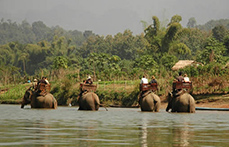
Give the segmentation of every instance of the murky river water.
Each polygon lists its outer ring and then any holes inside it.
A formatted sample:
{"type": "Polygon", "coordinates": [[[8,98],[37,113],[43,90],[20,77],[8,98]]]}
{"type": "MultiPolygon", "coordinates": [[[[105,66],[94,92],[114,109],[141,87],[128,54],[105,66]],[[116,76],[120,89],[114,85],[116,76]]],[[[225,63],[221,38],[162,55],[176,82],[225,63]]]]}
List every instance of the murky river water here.
{"type": "Polygon", "coordinates": [[[194,114],[177,114],[168,113],[162,110],[158,113],[146,112],[142,112],[137,108],[108,108],[108,111],[101,107],[98,112],[84,111],[78,111],[76,107],[60,107],[56,110],[46,110],[30,109],[30,105],[24,109],[20,109],[20,105],[0,105],[0,146],[77,146],[82,147],[87,146],[91,147],[98,146],[131,146],[154,147],[191,146],[215,147],[224,146],[229,146],[229,112],[205,111],[198,111],[194,114]]]}

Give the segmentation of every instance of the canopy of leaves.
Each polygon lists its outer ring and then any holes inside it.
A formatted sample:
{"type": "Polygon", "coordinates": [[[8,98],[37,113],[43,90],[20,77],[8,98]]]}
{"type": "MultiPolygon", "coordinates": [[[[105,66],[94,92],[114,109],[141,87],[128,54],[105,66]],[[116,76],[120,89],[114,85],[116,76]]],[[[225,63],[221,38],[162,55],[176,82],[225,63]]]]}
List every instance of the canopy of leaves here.
{"type": "Polygon", "coordinates": [[[131,30],[126,30],[122,33],[120,32],[115,35],[109,35],[105,36],[95,35],[92,31],[88,30],[82,33],[76,30],[72,31],[67,31],[58,26],[50,28],[41,21],[34,22],[32,25],[25,21],[20,24],[8,20],[6,23],[3,19],[0,23],[0,76],[5,77],[5,83],[17,75],[20,74],[24,76],[37,74],[41,71],[48,73],[52,73],[52,71],[61,69],[70,70],[74,72],[78,71],[78,77],[87,75],[89,74],[101,79],[130,78],[138,78],[142,73],[155,74],[163,74],[171,69],[171,68],[179,59],[194,59],[205,64],[210,64],[217,63],[224,64],[228,61],[229,49],[228,29],[227,20],[211,21],[211,30],[199,29],[199,27],[196,23],[194,18],[190,19],[188,28],[183,28],[181,24],[182,17],[178,15],[174,15],[168,24],[162,26],[163,23],[155,16],[152,17],[152,24],[145,28],[144,33],[138,35],[134,35],[131,30]]]}

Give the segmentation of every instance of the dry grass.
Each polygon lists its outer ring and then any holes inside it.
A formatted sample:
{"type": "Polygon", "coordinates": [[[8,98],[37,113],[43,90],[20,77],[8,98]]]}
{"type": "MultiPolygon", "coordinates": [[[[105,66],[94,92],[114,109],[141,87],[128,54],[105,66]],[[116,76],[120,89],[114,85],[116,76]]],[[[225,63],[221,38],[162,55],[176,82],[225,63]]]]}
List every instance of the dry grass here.
{"type": "Polygon", "coordinates": [[[193,78],[191,79],[193,84],[194,89],[193,92],[194,95],[207,94],[224,94],[228,93],[229,89],[229,80],[228,78],[224,78],[217,76],[213,76],[209,77],[203,77],[193,78]]]}
{"type": "Polygon", "coordinates": [[[136,86],[134,85],[120,84],[110,84],[108,85],[98,85],[98,90],[111,90],[119,92],[124,91],[133,91],[134,90],[136,86]]]}

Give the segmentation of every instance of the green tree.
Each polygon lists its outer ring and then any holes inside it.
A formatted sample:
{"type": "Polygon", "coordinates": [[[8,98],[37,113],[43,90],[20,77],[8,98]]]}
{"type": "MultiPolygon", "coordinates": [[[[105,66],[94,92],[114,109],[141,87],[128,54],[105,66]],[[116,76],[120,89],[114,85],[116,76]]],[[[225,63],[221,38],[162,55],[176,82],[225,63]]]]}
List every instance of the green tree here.
{"type": "Polygon", "coordinates": [[[212,29],[213,37],[217,40],[221,42],[223,42],[224,39],[226,35],[226,28],[222,25],[218,25],[220,26],[217,26],[212,29]]]}
{"type": "Polygon", "coordinates": [[[147,27],[144,31],[146,40],[147,40],[149,44],[148,46],[153,52],[157,52],[161,47],[162,46],[161,42],[163,35],[161,31],[160,30],[160,23],[159,19],[155,16],[152,17],[153,23],[153,24],[147,27]]]}
{"type": "Polygon", "coordinates": [[[175,56],[171,54],[167,53],[165,53],[162,57],[160,61],[163,66],[168,70],[172,70],[170,69],[174,66],[172,65],[176,65],[175,64],[178,60],[179,59],[175,56]]]}
{"type": "Polygon", "coordinates": [[[148,55],[145,55],[141,56],[142,57],[136,59],[134,67],[137,68],[135,67],[142,69],[142,70],[146,75],[148,70],[149,71],[156,72],[158,69],[158,65],[157,63],[152,56],[148,55]]]}
{"type": "Polygon", "coordinates": [[[197,24],[196,19],[193,17],[191,17],[188,22],[187,25],[188,28],[195,28],[197,24]]]}
{"type": "Polygon", "coordinates": [[[51,34],[51,29],[46,26],[42,21],[38,21],[33,23],[32,24],[32,30],[35,35],[36,33],[36,41],[38,42],[43,40],[47,40],[51,37],[49,37],[51,34]]]}
{"type": "Polygon", "coordinates": [[[169,24],[167,25],[169,26],[173,24],[174,23],[180,23],[182,21],[182,17],[179,15],[174,15],[171,19],[169,24]]]}
{"type": "Polygon", "coordinates": [[[224,45],[222,45],[224,44],[211,37],[209,38],[208,38],[204,47],[203,51],[200,52],[197,58],[198,61],[203,63],[206,64],[213,62],[224,63],[229,59],[223,55],[225,55],[225,53],[226,49],[224,45]]]}
{"type": "Polygon", "coordinates": [[[24,74],[27,74],[26,69],[26,65],[29,60],[29,54],[26,52],[21,52],[19,59],[19,61],[22,61],[23,65],[24,74]]]}
{"type": "Polygon", "coordinates": [[[227,50],[226,51],[227,55],[229,55],[229,35],[227,35],[224,39],[224,44],[227,50]]]}
{"type": "Polygon", "coordinates": [[[15,82],[15,75],[19,75],[19,68],[16,67],[11,65],[6,65],[8,66],[4,65],[0,65],[0,74],[2,78],[3,81],[0,81],[1,82],[5,84],[3,85],[5,85],[15,82]]]}
{"type": "Polygon", "coordinates": [[[183,33],[179,40],[180,40],[180,42],[185,44],[191,51],[192,55],[186,55],[188,56],[183,55],[181,56],[187,59],[194,59],[197,53],[197,51],[201,51],[204,47],[204,45],[206,41],[206,39],[211,35],[208,32],[202,31],[196,28],[192,28],[188,29],[184,29],[186,33],[183,33]]]}
{"type": "Polygon", "coordinates": [[[62,69],[60,68],[67,69],[68,67],[68,61],[66,57],[62,56],[59,56],[55,57],[55,58],[53,62],[53,68],[56,69],[62,69]]]}

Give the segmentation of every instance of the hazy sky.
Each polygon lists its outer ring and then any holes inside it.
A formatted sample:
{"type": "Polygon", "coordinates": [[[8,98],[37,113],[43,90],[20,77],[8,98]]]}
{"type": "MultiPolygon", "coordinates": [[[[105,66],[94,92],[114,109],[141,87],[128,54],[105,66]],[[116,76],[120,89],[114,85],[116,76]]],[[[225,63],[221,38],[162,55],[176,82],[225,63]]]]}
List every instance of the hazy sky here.
{"type": "Polygon", "coordinates": [[[86,30],[92,30],[95,34],[104,35],[110,34],[114,35],[127,29],[129,29],[135,34],[140,34],[143,30],[143,26],[141,20],[148,22],[150,25],[152,16],[157,16],[162,21],[169,21],[173,15],[179,14],[183,19],[181,23],[185,28],[189,18],[194,17],[198,24],[203,24],[210,20],[225,19],[229,19],[229,0],[0,0],[0,19],[4,17],[4,20],[10,19],[14,22],[20,23],[24,20],[28,21],[31,24],[36,21],[42,21],[49,27],[58,25],[67,30],[76,30],[84,32],[86,30]]]}

